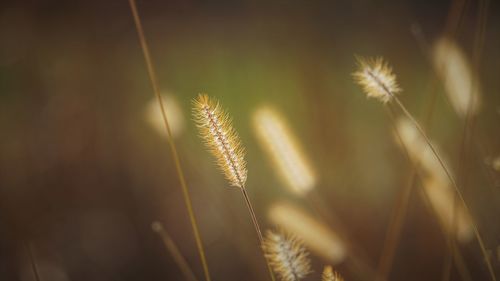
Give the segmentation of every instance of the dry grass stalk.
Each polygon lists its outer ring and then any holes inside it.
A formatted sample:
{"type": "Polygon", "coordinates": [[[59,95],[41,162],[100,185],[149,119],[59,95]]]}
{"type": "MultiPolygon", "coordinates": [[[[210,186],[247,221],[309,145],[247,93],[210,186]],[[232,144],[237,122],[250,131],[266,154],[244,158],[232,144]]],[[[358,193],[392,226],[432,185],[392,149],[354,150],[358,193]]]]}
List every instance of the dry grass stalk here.
{"type": "Polygon", "coordinates": [[[281,227],[288,232],[293,233],[302,240],[309,249],[333,264],[337,264],[343,261],[346,256],[346,247],[339,236],[336,235],[328,226],[323,223],[318,221],[305,212],[301,209],[289,203],[284,203],[280,202],[272,205],[269,211],[269,218],[271,222],[281,227]]]}
{"type": "MultiPolygon", "coordinates": [[[[466,212],[470,217],[471,212],[456,181],[438,153],[425,132],[413,116],[395,94],[401,91],[395,79],[396,77],[392,72],[392,70],[383,59],[369,59],[357,58],[359,67],[357,71],[353,73],[353,77],[361,86],[369,97],[372,96],[377,98],[384,103],[394,101],[423,138],[454,188],[459,199],[463,205],[466,212]]],[[[487,265],[492,280],[497,280],[483,240],[474,221],[471,220],[474,232],[487,265]]]]}
{"type": "Polygon", "coordinates": [[[322,281],[344,281],[344,278],[337,272],[333,270],[332,266],[325,266],[323,271],[322,274],[322,281]]]}
{"type": "Polygon", "coordinates": [[[260,108],[254,113],[253,120],[253,124],[259,141],[262,147],[270,157],[274,166],[285,183],[293,192],[302,195],[310,191],[314,186],[316,182],[316,178],[311,167],[308,160],[305,156],[297,140],[293,135],[287,125],[284,119],[273,110],[269,108],[260,108]]]}
{"type": "Polygon", "coordinates": [[[197,248],[203,268],[205,279],[207,281],[211,281],[208,265],[206,258],[204,249],[193,209],[189,191],[180,162],[177,149],[173,138],[172,131],[169,124],[164,103],[160,93],[159,82],[158,84],[156,73],[152,61],[148,45],[144,33],[141,20],[139,16],[135,0],[129,0],[129,3],[143,53],[147,68],[148,73],[153,90],[158,102],[161,112],[168,138],[167,138],[181,186],[184,200],[186,205],[197,248]]]}
{"type": "MultiPolygon", "coordinates": [[[[427,144],[425,140],[409,119],[401,117],[396,120],[394,135],[396,142],[405,147],[413,163],[418,164],[418,168],[423,171],[426,176],[436,178],[444,181],[448,181],[448,177],[438,160],[431,149],[427,144]]],[[[448,167],[447,163],[441,155],[442,163],[448,167]]],[[[439,152],[439,149],[434,145],[435,149],[439,152]]]]}
{"type": "Polygon", "coordinates": [[[292,236],[288,236],[284,234],[271,231],[267,231],[266,237],[262,246],[266,256],[272,268],[278,275],[282,281],[300,281],[311,272],[311,265],[307,250],[298,239],[292,236]]]}
{"type": "Polygon", "coordinates": [[[159,235],[163,242],[166,249],[170,253],[181,270],[186,280],[193,281],[197,281],[197,279],[190,267],[188,263],[180,251],[175,243],[165,230],[160,222],[156,221],[152,223],[152,229],[159,235]]]}
{"type": "Polygon", "coordinates": [[[430,204],[443,225],[444,229],[449,232],[453,232],[459,242],[468,242],[474,236],[469,214],[468,216],[462,204],[454,206],[454,195],[453,190],[449,183],[438,162],[437,163],[431,152],[423,139],[415,128],[406,118],[400,118],[397,122],[395,136],[400,145],[405,148],[414,163],[418,163],[418,169],[422,170],[425,178],[423,187],[429,199],[430,204]],[[458,228],[453,229],[453,211],[454,207],[458,213],[457,218],[458,228]]]}
{"type": "MultiPolygon", "coordinates": [[[[261,246],[264,241],[262,233],[256,215],[245,187],[247,176],[246,162],[244,158],[245,152],[240,140],[232,125],[230,117],[222,109],[217,102],[213,101],[205,94],[201,94],[193,102],[193,115],[200,132],[200,136],[204,141],[206,145],[215,157],[219,167],[231,185],[238,187],[241,191],[248,209],[261,246]]],[[[274,276],[268,262],[267,264],[271,279],[274,281],[274,276]]]]}

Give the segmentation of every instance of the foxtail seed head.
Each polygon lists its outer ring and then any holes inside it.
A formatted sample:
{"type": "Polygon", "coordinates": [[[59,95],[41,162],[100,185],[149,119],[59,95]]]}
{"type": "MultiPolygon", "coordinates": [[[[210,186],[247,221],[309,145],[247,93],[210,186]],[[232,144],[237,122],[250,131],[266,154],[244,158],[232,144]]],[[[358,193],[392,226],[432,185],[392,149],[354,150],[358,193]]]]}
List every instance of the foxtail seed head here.
{"type": "Polygon", "coordinates": [[[265,255],[274,271],[279,275],[282,281],[298,281],[304,278],[307,274],[311,272],[311,267],[310,260],[308,257],[308,253],[303,245],[296,238],[272,231],[268,231],[263,243],[263,247],[265,255]]]}
{"type": "Polygon", "coordinates": [[[389,102],[395,94],[401,92],[401,88],[397,85],[396,76],[392,71],[392,69],[384,59],[380,57],[374,59],[372,58],[367,59],[360,57],[356,57],[358,65],[358,70],[352,74],[355,80],[363,89],[367,96],[376,98],[385,103],[389,102]]]}
{"type": "Polygon", "coordinates": [[[232,126],[231,118],[221,108],[218,102],[212,100],[205,94],[200,94],[193,102],[193,113],[194,119],[199,129],[201,138],[204,140],[208,148],[214,155],[218,165],[231,185],[244,188],[247,176],[246,163],[244,159],[245,153],[244,149],[236,132],[232,126]]]}

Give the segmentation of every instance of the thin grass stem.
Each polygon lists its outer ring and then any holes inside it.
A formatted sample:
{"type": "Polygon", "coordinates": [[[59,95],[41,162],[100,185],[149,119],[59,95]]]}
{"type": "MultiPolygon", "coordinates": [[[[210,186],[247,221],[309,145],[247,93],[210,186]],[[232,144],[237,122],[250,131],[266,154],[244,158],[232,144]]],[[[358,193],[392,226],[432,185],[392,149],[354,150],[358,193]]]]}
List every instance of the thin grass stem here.
{"type": "MultiPolygon", "coordinates": [[[[261,246],[261,251],[263,251],[262,246],[264,242],[264,240],[261,229],[259,224],[253,207],[247,192],[245,188],[240,188],[252,220],[254,227],[258,237],[260,246],[261,246]]],[[[276,281],[276,280],[268,259],[264,253],[264,256],[271,280],[276,281]]]]}
{"type": "MultiPolygon", "coordinates": [[[[456,181],[443,161],[432,144],[430,140],[425,132],[421,127],[418,122],[414,119],[412,115],[402,103],[399,98],[388,91],[388,94],[392,96],[393,99],[400,108],[405,115],[413,124],[422,136],[436,158],[446,174],[453,186],[459,199],[464,206],[466,213],[472,217],[471,212],[460,190],[456,181]]],[[[478,242],[489,271],[492,280],[496,281],[496,277],[492,266],[487,253],[484,242],[480,234],[477,226],[474,220],[471,220],[472,227],[475,235],[478,242]]]]}
{"type": "Polygon", "coordinates": [[[197,279],[183,255],[181,253],[176,244],[170,236],[163,227],[160,222],[153,222],[152,227],[153,231],[155,231],[160,237],[166,249],[172,256],[179,267],[186,280],[191,281],[197,281],[197,279]]]}
{"type": "Polygon", "coordinates": [[[130,7],[133,15],[134,21],[136,27],[147,68],[151,84],[158,101],[167,133],[169,145],[175,165],[176,170],[181,185],[183,196],[187,209],[195,240],[204,272],[205,280],[207,281],[211,281],[207,260],[196,220],[193,209],[189,191],[182,168],[174,140],[172,136],[171,129],[167,118],[165,106],[161,97],[160,90],[155,71],[152,61],[149,49],[144,33],[140,17],[139,16],[135,0],[129,0],[130,7]]]}
{"type": "MultiPolygon", "coordinates": [[[[450,237],[446,228],[439,220],[437,216],[433,216],[438,220],[438,224],[443,233],[449,249],[457,266],[459,273],[463,280],[468,281],[472,280],[469,272],[465,264],[465,262],[459,250],[455,244],[451,243],[450,237]]],[[[418,167],[419,163],[413,162],[409,152],[399,133],[396,129],[395,120],[394,114],[392,110],[388,110],[391,118],[391,124],[393,125],[396,136],[399,140],[402,145],[403,150],[405,156],[411,165],[415,175],[414,180],[418,178],[422,179],[424,177],[418,172],[418,167]]],[[[433,208],[427,193],[424,188],[420,188],[420,192],[422,200],[426,205],[428,210],[432,210],[433,208]]],[[[398,230],[401,231],[401,229],[398,230]]]]}

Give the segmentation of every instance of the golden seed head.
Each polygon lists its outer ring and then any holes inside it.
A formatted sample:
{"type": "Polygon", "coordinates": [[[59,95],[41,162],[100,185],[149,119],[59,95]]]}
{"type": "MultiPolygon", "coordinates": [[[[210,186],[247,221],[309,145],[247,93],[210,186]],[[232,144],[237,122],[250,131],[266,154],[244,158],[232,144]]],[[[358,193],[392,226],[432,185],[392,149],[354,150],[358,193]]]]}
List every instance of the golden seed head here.
{"type": "Polygon", "coordinates": [[[266,257],[274,271],[277,273],[282,281],[298,281],[304,278],[307,274],[311,272],[311,263],[305,248],[299,240],[292,236],[287,236],[281,233],[277,233],[272,231],[268,231],[263,243],[263,247],[266,257]]]}
{"type": "Polygon", "coordinates": [[[218,165],[231,185],[244,188],[247,176],[246,163],[244,159],[245,153],[244,149],[236,132],[232,126],[231,118],[221,108],[218,102],[212,100],[205,94],[200,94],[193,102],[193,113],[194,119],[200,131],[200,135],[209,149],[214,155],[218,165]]]}
{"type": "Polygon", "coordinates": [[[378,99],[384,103],[386,103],[392,99],[395,94],[401,92],[401,88],[397,85],[396,76],[392,71],[392,69],[384,59],[380,57],[374,59],[370,58],[366,59],[361,57],[356,57],[358,64],[358,70],[352,74],[355,80],[364,90],[368,97],[373,97],[378,99]]]}
{"type": "Polygon", "coordinates": [[[322,281],[344,281],[344,280],[340,274],[338,272],[334,271],[333,270],[332,266],[328,266],[325,266],[322,274],[322,281]]]}

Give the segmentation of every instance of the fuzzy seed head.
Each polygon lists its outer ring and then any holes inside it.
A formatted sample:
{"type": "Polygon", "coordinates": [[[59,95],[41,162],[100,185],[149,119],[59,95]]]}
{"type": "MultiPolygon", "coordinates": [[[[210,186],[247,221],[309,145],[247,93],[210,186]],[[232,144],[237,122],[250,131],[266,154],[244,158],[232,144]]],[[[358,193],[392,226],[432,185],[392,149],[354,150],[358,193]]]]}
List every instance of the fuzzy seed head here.
{"type": "Polygon", "coordinates": [[[332,266],[325,266],[322,275],[322,281],[344,281],[344,280],[340,274],[338,272],[334,271],[333,270],[332,266]]]}
{"type": "Polygon", "coordinates": [[[232,126],[231,118],[221,108],[218,102],[212,100],[205,94],[200,94],[193,102],[193,115],[201,136],[209,150],[214,154],[218,165],[231,185],[237,187],[244,188],[247,176],[246,163],[244,159],[245,153],[244,149],[236,132],[232,126]]]}
{"type": "Polygon", "coordinates": [[[305,248],[299,240],[292,236],[288,236],[284,234],[271,231],[268,231],[264,240],[263,247],[265,255],[268,260],[270,265],[280,278],[283,281],[298,281],[304,278],[307,274],[311,272],[311,263],[305,248]]]}
{"type": "Polygon", "coordinates": [[[355,80],[363,89],[367,96],[376,98],[385,103],[389,102],[395,94],[401,92],[401,88],[397,85],[396,76],[392,71],[392,69],[384,59],[380,57],[374,59],[372,58],[367,59],[360,57],[356,57],[358,64],[358,70],[352,74],[355,80]]]}

